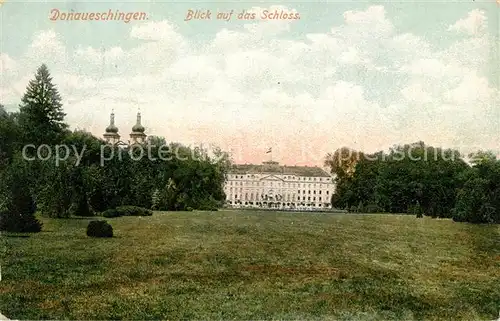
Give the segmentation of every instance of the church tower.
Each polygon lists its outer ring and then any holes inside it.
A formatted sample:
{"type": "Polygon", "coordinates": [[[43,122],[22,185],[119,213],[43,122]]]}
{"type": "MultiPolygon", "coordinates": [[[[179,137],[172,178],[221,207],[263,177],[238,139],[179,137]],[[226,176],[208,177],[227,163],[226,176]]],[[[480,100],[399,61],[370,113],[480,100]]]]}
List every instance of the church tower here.
{"type": "Polygon", "coordinates": [[[145,142],[147,135],[144,133],[145,129],[141,123],[141,115],[139,111],[137,114],[137,121],[135,125],[133,126],[132,131],[130,135],[130,143],[131,145],[136,144],[141,144],[145,142]]]}
{"type": "Polygon", "coordinates": [[[104,136],[105,139],[108,144],[116,144],[119,142],[120,136],[118,133],[118,129],[115,125],[114,116],[114,112],[113,110],[110,116],[110,123],[108,127],[106,128],[104,136]]]}

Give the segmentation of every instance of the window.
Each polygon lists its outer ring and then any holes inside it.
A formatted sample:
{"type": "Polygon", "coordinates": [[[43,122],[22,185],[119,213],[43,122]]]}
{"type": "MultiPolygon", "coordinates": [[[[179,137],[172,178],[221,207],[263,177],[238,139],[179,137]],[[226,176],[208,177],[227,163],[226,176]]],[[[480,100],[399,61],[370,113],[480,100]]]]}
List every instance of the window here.
{"type": "Polygon", "coordinates": [[[299,195],[300,194],[300,190],[298,190],[299,195]]]}
{"type": "Polygon", "coordinates": [[[319,197],[319,201],[322,201],[322,199],[323,198],[319,197]]]}
{"type": "Polygon", "coordinates": [[[308,190],[308,194],[311,194],[311,190],[308,190]]]}
{"type": "Polygon", "coordinates": [[[319,190],[319,194],[321,194],[321,192],[323,191],[319,190]]]}
{"type": "Polygon", "coordinates": [[[305,192],[307,191],[303,190],[303,194],[307,193],[305,192]]]}
{"type": "Polygon", "coordinates": [[[308,201],[312,200],[311,199],[311,197],[308,197],[308,201]]]}
{"type": "Polygon", "coordinates": [[[329,191],[327,189],[326,194],[329,195],[329,191]]]}
{"type": "Polygon", "coordinates": [[[316,197],[313,197],[313,201],[316,201],[316,197]]]}
{"type": "Polygon", "coordinates": [[[237,199],[238,197],[236,193],[234,196],[234,199],[237,199]]]}
{"type": "Polygon", "coordinates": [[[306,197],[304,195],[303,199],[305,202],[306,197]]]}
{"type": "Polygon", "coordinates": [[[316,190],[315,191],[314,189],[313,194],[316,194],[316,190]]]}

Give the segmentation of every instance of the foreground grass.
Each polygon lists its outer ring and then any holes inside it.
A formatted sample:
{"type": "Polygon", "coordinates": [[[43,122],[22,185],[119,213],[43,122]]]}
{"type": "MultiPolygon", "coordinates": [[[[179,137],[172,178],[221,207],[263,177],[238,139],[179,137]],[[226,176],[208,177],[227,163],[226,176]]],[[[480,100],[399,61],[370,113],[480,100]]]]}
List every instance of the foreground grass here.
{"type": "Polygon", "coordinates": [[[8,317],[18,319],[298,319],[374,320],[403,319],[455,320],[494,319],[500,310],[500,228],[496,226],[480,226],[453,222],[448,220],[418,219],[412,216],[221,211],[176,213],[157,212],[151,217],[122,217],[108,220],[113,226],[116,237],[109,239],[91,239],[84,234],[89,219],[44,220],[44,231],[29,237],[2,236],[2,280],[0,284],[0,312],[8,317]]]}

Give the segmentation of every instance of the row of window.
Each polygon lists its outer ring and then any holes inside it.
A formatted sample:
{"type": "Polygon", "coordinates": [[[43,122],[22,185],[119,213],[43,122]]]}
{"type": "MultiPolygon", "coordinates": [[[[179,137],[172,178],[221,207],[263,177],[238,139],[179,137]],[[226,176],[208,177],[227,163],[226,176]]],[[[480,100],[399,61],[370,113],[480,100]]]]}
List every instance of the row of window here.
{"type": "MultiPolygon", "coordinates": [[[[242,203],[244,202],[238,201],[230,201],[229,204],[234,205],[249,205],[264,206],[267,204],[264,202],[257,202],[249,201],[242,203]]],[[[307,203],[301,202],[303,203],[296,203],[298,204],[292,203],[278,203],[278,205],[289,206],[311,206],[322,207],[322,204],[307,203]]],[[[329,204],[326,204],[326,206],[329,206],[329,204]]]]}
{"type": "MultiPolygon", "coordinates": [[[[303,177],[287,176],[282,177],[287,180],[310,181],[327,181],[331,178],[325,177],[303,177]]],[[[230,179],[254,179],[257,177],[254,175],[228,175],[229,180],[230,179]]]]}
{"type": "MultiPolygon", "coordinates": [[[[229,192],[232,193],[233,191],[233,187],[229,188],[229,192]]],[[[302,190],[302,194],[306,194],[306,190],[302,190]]],[[[314,189],[312,194],[318,194],[316,193],[317,191],[315,190],[314,189]]],[[[318,193],[320,195],[322,194],[322,190],[319,190],[318,193]]],[[[239,190],[241,194],[243,190],[243,189],[241,187],[239,190]]],[[[329,191],[327,189],[326,191],[326,195],[329,195],[329,191]]],[[[301,194],[301,190],[298,190],[298,194],[301,194]]],[[[308,190],[308,194],[311,194],[311,190],[308,190]]],[[[239,189],[235,188],[236,191],[239,189]]],[[[261,192],[262,194],[262,191],[261,192]]]]}
{"type": "Polygon", "coordinates": [[[300,183],[285,183],[281,182],[259,181],[249,181],[245,182],[241,181],[230,181],[228,182],[230,186],[264,186],[272,186],[288,188],[307,188],[305,187],[312,188],[321,188],[321,187],[325,188],[329,186],[331,184],[321,183],[308,184],[300,183]]]}
{"type": "MultiPolygon", "coordinates": [[[[263,194],[258,194],[250,193],[252,194],[245,193],[243,200],[247,201],[262,200],[266,199],[266,196],[263,194]]],[[[286,194],[283,200],[290,201],[300,201],[302,197],[294,195],[286,194]]],[[[307,199],[309,201],[316,201],[316,197],[312,197],[308,196],[307,199]]],[[[230,198],[231,199],[238,200],[238,194],[235,194],[234,197],[230,198]]],[[[322,201],[322,197],[318,197],[318,201],[320,202],[322,201]]],[[[306,196],[303,196],[302,199],[304,201],[306,200],[306,196]]]]}
{"type": "MultiPolygon", "coordinates": [[[[306,190],[302,190],[302,194],[306,194],[306,190]]],[[[322,194],[322,191],[320,190],[319,189],[318,194],[322,194]]],[[[329,195],[329,191],[327,189],[326,194],[327,195],[329,195]]],[[[308,190],[308,194],[311,194],[311,190],[308,190]]],[[[313,190],[313,194],[316,194],[316,190],[313,190]]],[[[299,189],[298,191],[299,195],[301,192],[299,189]]]]}

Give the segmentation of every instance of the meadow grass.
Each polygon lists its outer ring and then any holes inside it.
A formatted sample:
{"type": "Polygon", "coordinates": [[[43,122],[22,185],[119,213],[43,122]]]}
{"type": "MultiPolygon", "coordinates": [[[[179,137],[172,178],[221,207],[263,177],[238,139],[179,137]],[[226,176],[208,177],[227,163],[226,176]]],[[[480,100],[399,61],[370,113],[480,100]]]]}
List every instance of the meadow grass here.
{"type": "Polygon", "coordinates": [[[113,225],[115,237],[108,239],[88,238],[85,233],[88,222],[96,218],[43,219],[43,232],[28,236],[3,233],[1,240],[2,279],[0,283],[0,312],[12,319],[225,319],[410,320],[472,320],[476,319],[491,320],[497,317],[500,309],[500,227],[459,223],[446,220],[399,215],[331,214],[234,211],[196,212],[156,212],[150,217],[125,217],[106,219],[113,225]]]}

